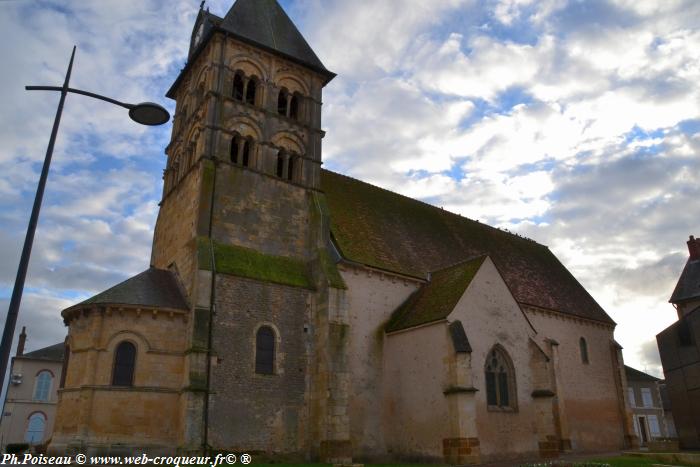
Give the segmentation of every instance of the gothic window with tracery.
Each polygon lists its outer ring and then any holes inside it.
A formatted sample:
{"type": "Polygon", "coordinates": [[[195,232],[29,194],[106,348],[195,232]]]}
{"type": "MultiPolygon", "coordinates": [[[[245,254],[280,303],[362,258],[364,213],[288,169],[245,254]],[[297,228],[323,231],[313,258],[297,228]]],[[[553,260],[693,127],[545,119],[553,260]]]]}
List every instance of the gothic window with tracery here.
{"type": "Polygon", "coordinates": [[[515,379],[514,371],[511,360],[503,349],[497,346],[490,351],[487,357],[485,369],[487,404],[490,409],[514,409],[516,406],[515,379]]]}

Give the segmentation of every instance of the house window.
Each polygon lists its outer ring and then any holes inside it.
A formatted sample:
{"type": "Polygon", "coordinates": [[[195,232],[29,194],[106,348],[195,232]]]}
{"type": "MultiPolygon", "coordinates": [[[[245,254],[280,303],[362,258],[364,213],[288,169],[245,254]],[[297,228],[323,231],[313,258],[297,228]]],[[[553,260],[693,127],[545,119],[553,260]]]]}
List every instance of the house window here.
{"type": "Polygon", "coordinates": [[[635,407],[636,402],[635,399],[634,389],[633,387],[629,387],[627,388],[628,392],[628,402],[630,407],[635,407]]]}
{"type": "Polygon", "coordinates": [[[641,391],[643,407],[648,408],[649,408],[653,407],[653,403],[652,399],[651,390],[650,388],[641,388],[641,391]]]}
{"type": "Polygon", "coordinates": [[[43,441],[46,422],[46,418],[44,414],[39,412],[35,412],[30,416],[28,420],[27,429],[25,435],[25,442],[34,445],[39,444],[43,441]]]}
{"type": "Polygon", "coordinates": [[[244,81],[242,76],[239,72],[234,75],[233,86],[233,98],[240,101],[243,101],[244,95],[244,81]]]}
{"type": "Polygon", "coordinates": [[[33,399],[36,401],[48,401],[53,378],[52,374],[47,370],[43,370],[38,373],[36,380],[34,395],[33,399]]]}
{"type": "Polygon", "coordinates": [[[661,433],[659,424],[658,419],[656,415],[648,415],[647,420],[650,434],[652,438],[656,438],[661,437],[661,433]]]}
{"type": "Polygon", "coordinates": [[[136,352],[136,347],[131,342],[123,341],[116,347],[112,380],[112,386],[133,386],[136,352]]]}
{"type": "Polygon", "coordinates": [[[486,360],[485,371],[487,402],[489,409],[514,409],[516,405],[515,380],[513,367],[510,359],[504,350],[499,347],[495,347],[488,355],[486,360]]]}
{"type": "Polygon", "coordinates": [[[580,348],[581,362],[585,364],[589,364],[589,360],[587,343],[585,339],[586,338],[581,337],[579,341],[580,348]]]}
{"type": "Polygon", "coordinates": [[[263,326],[258,329],[256,336],[255,370],[256,373],[261,374],[274,374],[275,350],[275,334],[272,328],[268,326],[263,326]]]}

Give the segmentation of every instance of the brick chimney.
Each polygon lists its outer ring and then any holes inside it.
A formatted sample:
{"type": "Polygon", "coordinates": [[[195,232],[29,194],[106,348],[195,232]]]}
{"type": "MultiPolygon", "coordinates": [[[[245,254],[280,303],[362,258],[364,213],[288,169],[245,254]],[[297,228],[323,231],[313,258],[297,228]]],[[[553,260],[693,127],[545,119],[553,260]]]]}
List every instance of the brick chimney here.
{"type": "Polygon", "coordinates": [[[16,356],[22,356],[23,354],[26,341],[26,328],[24,325],[19,336],[19,340],[17,345],[17,349],[16,356]]]}
{"type": "Polygon", "coordinates": [[[689,251],[690,260],[696,260],[700,259],[700,239],[696,239],[692,234],[687,243],[689,251]]]}

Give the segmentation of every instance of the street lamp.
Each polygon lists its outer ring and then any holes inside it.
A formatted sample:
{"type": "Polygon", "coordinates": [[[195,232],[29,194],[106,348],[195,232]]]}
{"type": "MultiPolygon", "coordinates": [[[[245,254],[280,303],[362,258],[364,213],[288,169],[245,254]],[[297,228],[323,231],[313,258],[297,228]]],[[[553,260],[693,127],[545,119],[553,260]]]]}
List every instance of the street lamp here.
{"type": "Polygon", "coordinates": [[[69,93],[79,94],[105,101],[128,109],[130,118],[140,124],[152,126],[164,124],[169,121],[170,116],[166,109],[155,103],[147,102],[136,104],[125,103],[93,93],[69,87],[69,83],[76,50],[74,45],[64,82],[62,87],[48,86],[26,86],[25,89],[31,91],[35,90],[60,91],[61,95],[56,114],[33,206],[18,269],[0,346],[0,391],[3,386],[19,309],[35,232],[58,129],[66,96],[69,93]]]}

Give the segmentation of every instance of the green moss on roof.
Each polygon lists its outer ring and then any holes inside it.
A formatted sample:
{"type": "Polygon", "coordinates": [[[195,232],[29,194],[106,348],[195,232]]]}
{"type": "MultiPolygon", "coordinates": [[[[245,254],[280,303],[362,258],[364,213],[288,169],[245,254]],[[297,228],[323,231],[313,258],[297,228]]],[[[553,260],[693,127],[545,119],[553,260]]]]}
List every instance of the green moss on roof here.
{"type": "MultiPolygon", "coordinates": [[[[307,265],[304,261],[292,258],[268,255],[263,254],[254,250],[232,245],[226,245],[214,242],[214,254],[217,273],[227,274],[286,285],[308,288],[312,288],[312,283],[310,279],[307,265]]],[[[206,270],[211,270],[211,249],[208,239],[199,237],[198,242],[198,250],[199,268],[206,270]]]]}
{"type": "Polygon", "coordinates": [[[486,255],[492,259],[518,302],[604,322],[614,324],[612,320],[546,246],[418,201],[327,170],[322,170],[321,183],[330,211],[332,235],[340,252],[345,259],[378,268],[424,279],[429,272],[441,269],[460,260],[486,255]]]}
{"type": "Polygon", "coordinates": [[[386,332],[392,332],[444,319],[452,312],[486,258],[480,257],[431,273],[431,279],[408,298],[393,314],[385,328],[386,332]]]}
{"type": "Polygon", "coordinates": [[[338,289],[347,289],[347,286],[339,272],[336,263],[332,259],[328,252],[324,247],[319,250],[319,258],[323,271],[331,286],[338,289]]]}

